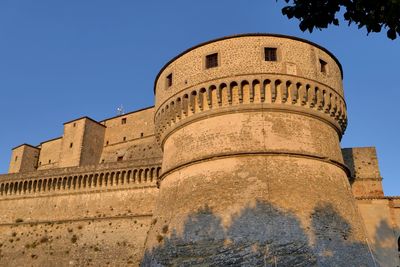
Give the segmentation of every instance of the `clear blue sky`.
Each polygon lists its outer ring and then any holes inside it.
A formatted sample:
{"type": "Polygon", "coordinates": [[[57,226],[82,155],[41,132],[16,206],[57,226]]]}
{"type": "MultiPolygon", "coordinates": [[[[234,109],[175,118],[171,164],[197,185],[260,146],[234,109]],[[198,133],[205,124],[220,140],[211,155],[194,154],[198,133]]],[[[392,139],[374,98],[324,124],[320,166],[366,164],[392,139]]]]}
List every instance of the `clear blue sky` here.
{"type": "Polygon", "coordinates": [[[344,84],[349,116],[349,125],[342,142],[342,147],[363,146],[377,146],[381,173],[384,178],[384,188],[387,195],[400,195],[399,167],[400,163],[400,120],[399,116],[400,90],[399,72],[400,52],[400,40],[392,41],[386,38],[385,33],[366,35],[366,31],[350,27],[345,24],[321,32],[303,33],[299,30],[297,21],[290,21],[281,15],[282,0],[278,4],[273,0],[205,0],[199,1],[175,0],[119,1],[85,0],[58,1],[54,0],[1,0],[0,8],[0,173],[7,172],[11,148],[25,142],[36,146],[42,141],[62,135],[63,122],[85,115],[99,120],[116,115],[116,108],[121,104],[129,111],[153,105],[153,81],[160,68],[170,59],[182,51],[201,42],[231,34],[253,32],[281,33],[301,37],[315,42],[325,47],[336,55],[342,63],[344,71],[344,84]]]}

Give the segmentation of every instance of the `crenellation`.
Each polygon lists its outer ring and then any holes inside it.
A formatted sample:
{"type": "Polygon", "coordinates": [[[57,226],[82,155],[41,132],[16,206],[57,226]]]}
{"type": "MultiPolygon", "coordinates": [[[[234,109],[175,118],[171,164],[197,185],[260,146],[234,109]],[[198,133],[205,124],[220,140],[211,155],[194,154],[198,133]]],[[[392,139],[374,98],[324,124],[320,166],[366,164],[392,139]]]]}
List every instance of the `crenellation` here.
{"type": "MultiPolygon", "coordinates": [[[[294,84],[293,79],[283,82],[279,78],[274,82],[267,78],[261,77],[250,82],[246,80],[242,79],[240,85],[236,81],[222,82],[218,85],[213,84],[201,85],[196,91],[191,89],[180,93],[184,95],[175,95],[173,100],[170,100],[158,108],[156,112],[156,123],[159,127],[157,131],[157,139],[160,140],[165,131],[173,125],[181,122],[195,114],[200,114],[205,111],[204,116],[209,116],[211,111],[217,109],[231,107],[235,110],[239,109],[251,109],[256,104],[262,104],[264,109],[287,109],[294,112],[293,106],[297,112],[307,113],[309,115],[317,116],[322,119],[328,119],[331,124],[336,126],[336,130],[341,134],[345,130],[347,123],[347,116],[345,110],[344,102],[336,102],[335,99],[343,99],[340,95],[336,95],[333,99],[334,91],[324,87],[321,94],[319,87],[307,84],[307,94],[299,97],[304,101],[297,101],[298,89],[295,87],[286,86],[289,84],[294,84]],[[250,99],[250,93],[244,93],[248,84],[252,84],[253,100],[250,99]],[[263,81],[264,86],[260,86],[259,80],[263,81]],[[277,83],[278,80],[279,86],[269,86],[277,83]],[[190,101],[186,101],[188,95],[190,95],[190,101]],[[207,107],[203,103],[211,103],[207,107]],[[229,91],[226,84],[230,84],[229,91]],[[206,96],[212,96],[208,100],[206,96]],[[305,108],[311,109],[311,111],[304,109],[305,108]]],[[[223,112],[218,109],[219,113],[223,112]]]]}

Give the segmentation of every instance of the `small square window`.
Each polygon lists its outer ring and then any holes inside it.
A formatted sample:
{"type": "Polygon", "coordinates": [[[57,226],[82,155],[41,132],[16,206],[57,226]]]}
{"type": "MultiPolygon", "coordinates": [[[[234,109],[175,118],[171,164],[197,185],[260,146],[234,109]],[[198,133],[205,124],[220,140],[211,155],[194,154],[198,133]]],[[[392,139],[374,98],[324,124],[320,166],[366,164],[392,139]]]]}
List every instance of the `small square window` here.
{"type": "Polygon", "coordinates": [[[118,158],[117,156],[117,161],[122,161],[123,160],[123,156],[119,156],[118,158]]]}
{"type": "Polygon", "coordinates": [[[106,161],[103,159],[102,158],[101,163],[104,163],[106,161]]]}
{"type": "Polygon", "coordinates": [[[323,61],[325,60],[319,59],[320,65],[320,72],[325,73],[327,72],[327,62],[323,61]]]}
{"type": "Polygon", "coordinates": [[[72,148],[73,147],[73,143],[70,143],[70,146],[68,147],[72,148]]]}
{"type": "Polygon", "coordinates": [[[265,61],[277,61],[277,48],[265,47],[264,50],[265,61]]]}
{"type": "Polygon", "coordinates": [[[173,79],[172,81],[173,78],[172,73],[170,74],[166,77],[166,83],[167,87],[171,87],[173,83],[173,79]]]}
{"type": "Polygon", "coordinates": [[[121,124],[126,124],[127,120],[126,118],[122,118],[121,120],[121,124]]]}
{"type": "Polygon", "coordinates": [[[214,53],[214,54],[207,55],[205,59],[205,68],[207,69],[211,68],[218,67],[218,53],[214,53]]]}

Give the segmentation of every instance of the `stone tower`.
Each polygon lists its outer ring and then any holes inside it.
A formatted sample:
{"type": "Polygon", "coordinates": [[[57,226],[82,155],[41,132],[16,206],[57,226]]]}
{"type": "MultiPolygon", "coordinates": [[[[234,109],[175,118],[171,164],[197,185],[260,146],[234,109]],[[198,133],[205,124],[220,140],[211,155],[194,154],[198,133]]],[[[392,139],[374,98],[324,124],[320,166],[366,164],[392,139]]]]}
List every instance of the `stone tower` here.
{"type": "Polygon", "coordinates": [[[145,266],[171,265],[186,266],[197,264],[216,266],[233,264],[249,266],[373,266],[373,259],[368,248],[368,241],[350,188],[348,168],[343,163],[340,141],[347,124],[346,107],[343,95],[341,65],[329,51],[313,43],[293,37],[265,34],[248,34],[228,37],[201,44],[186,51],[168,62],[156,78],[155,85],[156,102],[155,111],[156,136],[163,150],[162,174],[159,180],[160,191],[146,245],[145,266]]]}

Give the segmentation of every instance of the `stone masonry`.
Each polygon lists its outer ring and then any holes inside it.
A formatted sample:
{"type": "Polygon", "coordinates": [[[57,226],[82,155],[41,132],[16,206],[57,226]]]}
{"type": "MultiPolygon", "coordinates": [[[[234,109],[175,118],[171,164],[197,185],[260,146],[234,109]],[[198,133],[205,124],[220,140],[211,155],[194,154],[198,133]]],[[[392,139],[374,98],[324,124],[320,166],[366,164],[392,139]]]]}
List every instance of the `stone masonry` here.
{"type": "Polygon", "coordinates": [[[13,149],[8,174],[0,175],[0,266],[193,266],[399,266],[400,232],[400,197],[387,197],[383,192],[376,151],[373,147],[341,149],[340,142],[347,125],[346,106],[342,84],[343,73],[339,61],[326,49],[308,41],[294,37],[270,34],[244,34],[213,40],[193,47],[174,58],[163,67],[155,79],[155,106],[97,122],[87,116],[64,123],[63,136],[34,145],[24,144],[13,149]]]}

